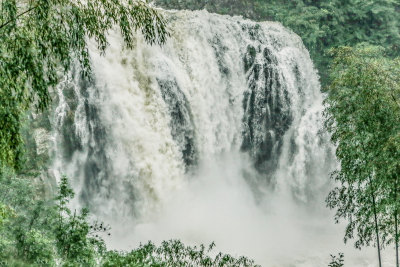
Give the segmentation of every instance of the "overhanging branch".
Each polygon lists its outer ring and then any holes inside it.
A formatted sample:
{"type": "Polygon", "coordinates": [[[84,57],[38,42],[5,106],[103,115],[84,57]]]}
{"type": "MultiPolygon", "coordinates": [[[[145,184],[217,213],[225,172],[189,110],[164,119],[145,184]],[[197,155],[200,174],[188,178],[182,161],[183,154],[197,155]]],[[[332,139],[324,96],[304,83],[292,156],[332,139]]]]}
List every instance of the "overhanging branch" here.
{"type": "MultiPolygon", "coordinates": [[[[17,15],[16,18],[17,19],[22,16],[31,11],[35,9],[38,6],[33,6],[35,7],[32,7],[25,11],[17,15]]],[[[14,20],[10,20],[0,25],[0,30],[5,27],[13,21],[14,20]]]]}

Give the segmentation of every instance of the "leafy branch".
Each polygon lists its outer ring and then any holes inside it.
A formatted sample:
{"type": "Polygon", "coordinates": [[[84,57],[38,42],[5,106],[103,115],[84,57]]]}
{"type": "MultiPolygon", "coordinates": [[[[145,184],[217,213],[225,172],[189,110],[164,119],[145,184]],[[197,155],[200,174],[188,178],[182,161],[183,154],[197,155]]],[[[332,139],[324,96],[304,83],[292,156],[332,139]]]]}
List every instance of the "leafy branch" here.
{"type": "Polygon", "coordinates": [[[0,30],[8,25],[15,20],[19,20],[17,19],[24,15],[28,13],[37,8],[37,6],[34,6],[30,8],[23,12],[19,14],[13,19],[11,19],[0,25],[0,30]]]}

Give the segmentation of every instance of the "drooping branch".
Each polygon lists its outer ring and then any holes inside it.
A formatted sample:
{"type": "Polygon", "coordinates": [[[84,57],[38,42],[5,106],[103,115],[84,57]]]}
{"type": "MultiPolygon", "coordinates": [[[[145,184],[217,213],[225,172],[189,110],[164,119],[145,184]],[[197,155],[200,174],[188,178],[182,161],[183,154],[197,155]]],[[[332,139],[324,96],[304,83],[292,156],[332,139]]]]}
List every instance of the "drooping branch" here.
{"type": "MultiPolygon", "coordinates": [[[[17,19],[22,16],[30,12],[36,8],[38,6],[34,6],[25,11],[17,15],[16,18],[17,19]]],[[[9,20],[4,23],[0,25],[0,30],[5,27],[13,21],[14,20],[9,20]]]]}

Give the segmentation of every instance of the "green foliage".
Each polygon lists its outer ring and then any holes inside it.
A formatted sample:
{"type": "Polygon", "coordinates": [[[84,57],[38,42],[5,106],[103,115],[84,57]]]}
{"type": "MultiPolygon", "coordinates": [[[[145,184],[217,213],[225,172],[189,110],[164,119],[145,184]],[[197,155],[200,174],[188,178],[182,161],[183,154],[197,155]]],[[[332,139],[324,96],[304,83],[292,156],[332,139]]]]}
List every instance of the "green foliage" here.
{"type": "Polygon", "coordinates": [[[328,96],[325,102],[326,129],[332,134],[331,140],[337,145],[336,156],[340,163],[340,169],[333,173],[333,178],[340,184],[328,195],[327,202],[329,207],[336,210],[335,220],[346,219],[348,223],[345,235],[345,241],[352,238],[356,238],[355,246],[359,248],[382,241],[383,245],[394,242],[398,244],[397,220],[399,207],[400,165],[399,158],[400,148],[398,140],[400,132],[400,61],[384,57],[384,48],[362,45],[355,48],[344,47],[330,51],[334,56],[331,75],[332,82],[328,89],[328,96]]]}
{"type": "Polygon", "coordinates": [[[47,236],[49,229],[48,225],[49,217],[44,211],[49,209],[43,202],[35,199],[35,189],[33,185],[29,180],[17,177],[13,171],[3,166],[0,169],[0,203],[8,209],[6,218],[0,226],[0,266],[26,266],[30,264],[37,264],[41,266],[50,266],[53,262],[53,252],[52,239],[47,236]]]}
{"type": "Polygon", "coordinates": [[[0,202],[0,227],[4,225],[9,218],[13,216],[13,210],[9,208],[9,207],[5,205],[0,202]]]}
{"type": "Polygon", "coordinates": [[[108,267],[114,266],[117,267],[129,266],[140,267],[172,267],[176,266],[197,267],[210,267],[214,266],[225,267],[231,266],[240,267],[256,267],[253,261],[243,257],[237,259],[228,254],[219,253],[214,257],[209,255],[215,246],[214,242],[207,248],[203,245],[196,247],[185,246],[180,240],[163,241],[161,246],[157,247],[152,243],[150,242],[145,245],[141,245],[139,248],[128,253],[124,252],[111,251],[107,253],[101,266],[108,267]]]}
{"type": "Polygon", "coordinates": [[[106,231],[107,227],[98,227],[97,224],[93,225],[89,225],[88,218],[89,212],[87,209],[83,209],[78,215],[76,211],[72,213],[68,206],[69,200],[74,197],[74,192],[68,183],[68,179],[64,176],[61,180],[59,188],[59,193],[56,199],[57,200],[56,209],[58,214],[54,229],[58,251],[62,258],[68,263],[67,266],[96,266],[96,259],[100,257],[105,250],[105,245],[103,240],[99,236],[94,234],[99,231],[106,231]]]}
{"type": "Polygon", "coordinates": [[[90,224],[88,218],[88,211],[84,208],[79,214],[77,211],[71,212],[67,205],[74,194],[68,183],[67,177],[63,177],[60,183],[58,195],[55,200],[41,200],[35,196],[37,192],[30,181],[24,178],[18,178],[13,171],[3,167],[0,177],[0,191],[2,207],[2,212],[3,222],[0,226],[0,261],[6,266],[12,265],[19,266],[33,265],[42,266],[55,266],[56,261],[65,266],[97,266],[97,260],[105,251],[104,241],[96,234],[109,230],[101,224],[96,223],[90,224]]]}
{"type": "Polygon", "coordinates": [[[94,0],[90,1],[50,0],[28,1],[2,0],[0,11],[0,114],[0,162],[16,168],[22,155],[21,125],[26,111],[34,105],[37,110],[44,110],[48,107],[51,100],[49,88],[56,86],[61,76],[70,70],[72,63],[76,60],[80,63],[82,70],[82,75],[88,75],[90,71],[90,61],[86,39],[90,38],[96,41],[100,51],[104,53],[107,47],[107,32],[118,25],[126,45],[129,49],[134,46],[135,30],[140,30],[148,43],[153,44],[163,44],[168,35],[163,17],[154,9],[150,7],[144,2],[139,0],[135,1],[94,0]]]}
{"type": "Polygon", "coordinates": [[[328,265],[328,267],[343,267],[344,265],[344,255],[345,254],[341,253],[340,252],[338,256],[332,255],[331,256],[331,261],[328,265]]]}
{"type": "Polygon", "coordinates": [[[48,238],[46,234],[36,229],[32,229],[27,232],[23,233],[23,244],[17,244],[22,246],[18,247],[20,254],[24,260],[28,263],[32,263],[41,266],[51,266],[55,265],[54,257],[53,244],[53,240],[48,238]]]}

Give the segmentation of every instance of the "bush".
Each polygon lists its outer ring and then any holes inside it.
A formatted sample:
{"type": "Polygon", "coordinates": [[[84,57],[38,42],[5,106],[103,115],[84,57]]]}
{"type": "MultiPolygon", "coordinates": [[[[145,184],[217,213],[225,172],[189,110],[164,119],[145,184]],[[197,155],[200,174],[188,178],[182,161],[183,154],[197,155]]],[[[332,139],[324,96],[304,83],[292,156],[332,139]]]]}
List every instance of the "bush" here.
{"type": "Polygon", "coordinates": [[[339,256],[330,255],[331,257],[331,262],[327,265],[330,267],[343,267],[344,265],[344,255],[343,253],[339,253],[339,256]]]}
{"type": "Polygon", "coordinates": [[[176,266],[195,267],[209,267],[213,266],[226,267],[232,266],[239,267],[256,267],[254,261],[244,257],[235,258],[228,254],[219,253],[214,257],[210,256],[215,246],[214,242],[207,248],[203,245],[196,247],[186,246],[179,240],[163,241],[159,248],[150,242],[145,245],[141,245],[139,248],[128,253],[125,252],[111,251],[106,254],[103,261],[102,266],[106,267],[119,266],[132,266],[142,267],[146,266],[155,267],[172,267],[176,266]]]}

